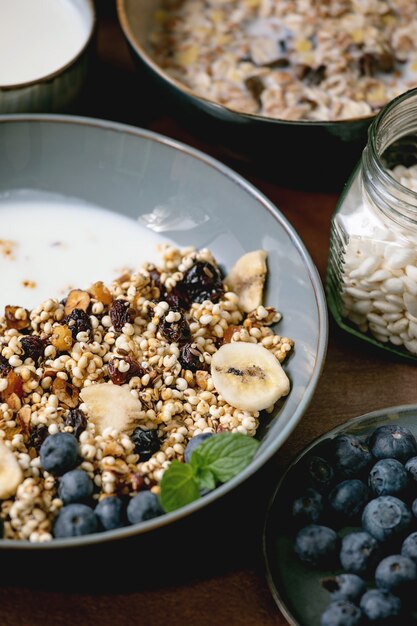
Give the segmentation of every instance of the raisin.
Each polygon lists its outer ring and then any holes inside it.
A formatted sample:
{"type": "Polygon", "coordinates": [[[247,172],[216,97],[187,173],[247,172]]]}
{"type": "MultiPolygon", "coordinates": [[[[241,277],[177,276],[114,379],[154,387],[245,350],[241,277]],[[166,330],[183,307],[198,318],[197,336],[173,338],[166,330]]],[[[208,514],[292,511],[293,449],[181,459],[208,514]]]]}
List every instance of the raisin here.
{"type": "Polygon", "coordinates": [[[161,441],[156,429],[146,429],[139,427],[132,432],[131,439],[135,446],[135,451],[140,457],[140,462],[147,461],[156,452],[161,448],[161,441]]]}
{"type": "Polygon", "coordinates": [[[23,350],[23,355],[24,359],[29,358],[33,359],[34,362],[37,363],[39,359],[43,356],[46,342],[38,336],[32,335],[28,335],[30,336],[23,337],[20,342],[23,350]]]}
{"type": "Polygon", "coordinates": [[[224,288],[222,278],[218,269],[208,262],[197,261],[186,273],[183,279],[178,286],[180,290],[188,295],[191,301],[201,303],[206,300],[216,302],[220,299],[224,292],[224,288]]]}
{"type": "Polygon", "coordinates": [[[123,327],[127,323],[133,322],[134,316],[134,310],[130,308],[130,304],[128,301],[121,299],[114,300],[110,309],[109,313],[114,329],[118,332],[122,331],[123,327]]]}
{"type": "Polygon", "coordinates": [[[130,365],[130,368],[125,372],[120,371],[118,368],[118,363],[121,359],[113,359],[108,362],[108,373],[113,384],[117,385],[121,385],[126,383],[130,381],[133,377],[137,376],[141,378],[146,372],[142,366],[136,361],[130,357],[124,355],[123,360],[130,365]]]}
{"type": "Polygon", "coordinates": [[[187,295],[181,291],[178,287],[174,287],[171,291],[164,293],[162,299],[167,302],[172,310],[176,311],[180,311],[187,310],[190,305],[190,300],[187,295]]]}
{"type": "Polygon", "coordinates": [[[84,413],[81,409],[71,409],[68,413],[65,422],[65,426],[73,428],[72,433],[77,439],[81,433],[86,429],[87,424],[87,420],[84,413]]]}
{"type": "Polygon", "coordinates": [[[9,372],[10,372],[12,368],[9,363],[7,359],[1,355],[0,356],[0,377],[6,377],[9,372]]]}
{"type": "Polygon", "coordinates": [[[64,320],[64,324],[66,324],[71,331],[73,337],[75,340],[79,332],[87,332],[90,340],[91,340],[92,336],[92,327],[90,319],[87,313],[81,309],[75,308],[64,320]]]}
{"type": "Polygon", "coordinates": [[[27,448],[34,448],[39,453],[40,448],[43,442],[49,434],[48,429],[45,425],[41,424],[34,429],[30,434],[29,439],[27,443],[27,448]]]}
{"type": "Polygon", "coordinates": [[[256,75],[246,78],[244,82],[247,89],[251,94],[256,101],[261,107],[262,104],[261,95],[265,89],[265,86],[261,77],[256,75]]]}
{"type": "Polygon", "coordinates": [[[161,290],[162,286],[160,279],[161,274],[158,269],[154,266],[150,266],[146,269],[148,269],[149,277],[150,277],[152,286],[153,286],[161,290]]]}
{"type": "Polygon", "coordinates": [[[187,343],[180,349],[179,361],[182,367],[187,370],[191,370],[193,372],[200,370],[208,371],[210,367],[205,361],[202,355],[196,347],[195,343],[187,343]]]}
{"type": "Polygon", "coordinates": [[[191,335],[189,325],[187,321],[183,315],[182,315],[179,321],[170,323],[166,321],[166,315],[161,319],[159,325],[159,329],[164,338],[169,341],[177,343],[182,344],[186,342],[190,339],[191,335]]]}

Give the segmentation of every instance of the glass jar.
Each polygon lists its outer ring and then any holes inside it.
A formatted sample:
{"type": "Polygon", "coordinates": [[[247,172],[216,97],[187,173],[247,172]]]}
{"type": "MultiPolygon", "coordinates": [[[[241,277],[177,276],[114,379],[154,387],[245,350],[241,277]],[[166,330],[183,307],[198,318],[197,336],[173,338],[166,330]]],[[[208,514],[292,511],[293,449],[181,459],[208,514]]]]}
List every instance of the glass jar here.
{"type": "Polygon", "coordinates": [[[346,330],[384,348],[410,358],[417,359],[417,88],[400,96],[385,106],[369,128],[368,141],[359,163],[342,193],[332,219],[330,248],[326,286],[329,307],[338,324],[346,330]]]}

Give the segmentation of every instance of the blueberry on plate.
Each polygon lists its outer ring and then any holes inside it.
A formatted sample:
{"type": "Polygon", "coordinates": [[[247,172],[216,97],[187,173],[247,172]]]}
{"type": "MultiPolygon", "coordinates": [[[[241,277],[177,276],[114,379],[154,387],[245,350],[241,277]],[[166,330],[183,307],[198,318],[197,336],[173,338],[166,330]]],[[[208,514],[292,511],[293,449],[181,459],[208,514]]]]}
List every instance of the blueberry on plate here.
{"type": "Polygon", "coordinates": [[[337,533],[332,529],[325,526],[310,524],[299,531],[296,536],[294,543],[294,549],[299,558],[303,561],[315,565],[330,565],[336,563],[337,552],[339,544],[339,539],[337,533]]]}
{"type": "Polygon", "coordinates": [[[321,626],[356,626],[360,624],[362,619],[362,614],[360,609],[354,604],[345,600],[339,600],[331,603],[322,614],[321,619],[321,626]]]}
{"type": "Polygon", "coordinates": [[[64,432],[60,432],[53,435],[49,435],[43,442],[40,448],[40,462],[43,469],[54,475],[59,476],[75,468],[79,462],[79,449],[78,442],[75,436],[70,433],[64,432]]]}
{"type": "Polygon", "coordinates": [[[411,559],[417,564],[417,532],[413,532],[405,539],[402,545],[401,550],[401,554],[411,559]]]}
{"type": "Polygon", "coordinates": [[[61,509],[55,520],[53,528],[53,536],[56,538],[63,538],[87,535],[98,531],[98,523],[97,518],[91,508],[84,504],[69,504],[61,509]]]}
{"type": "Polygon", "coordinates": [[[393,496],[379,496],[368,503],[365,508],[362,515],[362,528],[369,533],[379,541],[383,542],[389,539],[403,535],[409,528],[412,522],[412,513],[403,501],[393,496]]]}
{"type": "Polygon", "coordinates": [[[127,507],[127,517],[130,523],[133,524],[145,521],[162,515],[164,511],[161,506],[158,496],[150,491],[143,491],[132,497],[127,507]]]}
{"type": "Polygon", "coordinates": [[[184,456],[184,460],[187,464],[190,460],[193,452],[206,440],[214,435],[214,433],[209,432],[205,432],[196,435],[189,440],[185,449],[184,456]]]}
{"type": "Polygon", "coordinates": [[[359,474],[368,468],[372,461],[372,456],[367,444],[358,437],[351,434],[343,434],[333,438],[333,452],[335,469],[340,475],[346,478],[351,478],[359,474]]]}
{"type": "Polygon", "coordinates": [[[404,463],[412,457],[417,455],[417,443],[415,438],[411,431],[403,426],[395,425],[384,425],[376,428],[370,437],[369,442],[369,447],[374,457],[378,459],[387,458],[394,458],[404,463]]]}
{"type": "Polygon", "coordinates": [[[99,501],[94,511],[94,512],[98,519],[100,527],[104,530],[110,530],[126,526],[127,523],[124,503],[118,496],[109,496],[99,501]]]}
{"type": "Polygon", "coordinates": [[[72,503],[87,503],[90,501],[94,488],[93,482],[86,472],[80,469],[75,469],[64,474],[59,480],[58,495],[65,505],[72,503]]]}
{"type": "Polygon", "coordinates": [[[330,507],[339,517],[348,522],[358,517],[369,500],[369,492],[368,488],[363,481],[356,479],[349,479],[337,484],[330,493],[328,499],[330,507]]]}
{"type": "Polygon", "coordinates": [[[415,517],[417,517],[417,499],[415,499],[412,503],[411,508],[412,512],[415,517]]]}
{"type": "Polygon", "coordinates": [[[409,476],[404,465],[397,460],[392,458],[386,458],[380,460],[374,465],[369,474],[369,485],[376,496],[389,495],[400,495],[406,491],[409,484],[409,476]]]}
{"type": "Polygon", "coordinates": [[[373,623],[378,625],[387,623],[401,614],[401,599],[387,591],[380,589],[369,589],[362,597],[360,603],[360,607],[364,615],[370,623],[373,623]]]}
{"type": "Polygon", "coordinates": [[[417,456],[416,456],[409,458],[405,465],[405,469],[406,469],[411,480],[417,482],[417,456]]]}
{"type": "Polygon", "coordinates": [[[365,581],[360,577],[355,574],[347,573],[343,573],[330,578],[323,579],[321,582],[322,587],[328,591],[331,597],[332,601],[339,600],[346,600],[355,603],[357,603],[365,591],[366,587],[365,581]]]}
{"type": "Polygon", "coordinates": [[[295,499],[292,506],[292,518],[300,524],[310,524],[319,522],[323,512],[323,496],[313,488],[307,488],[305,493],[295,499]]]}
{"type": "Polygon", "coordinates": [[[334,478],[334,472],[333,468],[328,461],[320,456],[312,456],[307,459],[303,469],[305,474],[302,478],[304,483],[308,484],[321,493],[327,493],[333,484],[334,478]]]}
{"type": "Polygon", "coordinates": [[[379,553],[379,544],[373,536],[363,530],[346,535],[342,540],[340,554],[340,561],[343,569],[350,573],[361,575],[366,575],[373,571],[378,559],[379,553]]]}
{"type": "Polygon", "coordinates": [[[417,580],[417,565],[408,557],[401,555],[392,555],[383,559],[378,565],[375,571],[375,582],[378,587],[384,590],[399,594],[406,592],[411,591],[411,588],[415,588],[417,580]]]}

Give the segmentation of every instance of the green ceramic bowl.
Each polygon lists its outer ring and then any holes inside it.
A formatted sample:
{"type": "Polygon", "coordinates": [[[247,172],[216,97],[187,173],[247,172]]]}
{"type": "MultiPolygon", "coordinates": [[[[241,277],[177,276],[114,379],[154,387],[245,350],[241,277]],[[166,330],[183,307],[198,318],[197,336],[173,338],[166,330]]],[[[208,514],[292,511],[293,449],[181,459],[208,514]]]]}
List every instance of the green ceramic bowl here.
{"type": "Polygon", "coordinates": [[[149,93],[143,82],[148,81],[155,92],[155,100],[162,100],[182,122],[190,126],[192,131],[217,148],[228,158],[251,171],[256,171],[284,184],[300,187],[331,189],[339,189],[346,180],[365,146],[367,138],[367,129],[374,116],[343,121],[293,121],[274,119],[262,116],[237,112],[198,95],[185,85],[174,79],[153,60],[148,41],[149,34],[153,28],[153,17],[161,0],[117,0],[118,17],[127,42],[140,70],[138,82],[141,86],[141,93],[149,93]]]}
{"type": "Polygon", "coordinates": [[[8,540],[0,541],[0,548],[28,549],[39,551],[104,542],[150,532],[194,513],[226,495],[251,476],[278,450],[300,420],[313,396],[324,362],[327,340],[327,313],[322,285],[316,269],[298,235],[275,206],[252,185],[224,165],[198,151],[159,135],[141,129],[94,119],[34,115],[30,116],[0,116],[0,195],[15,189],[52,192],[81,199],[140,221],[142,214],[158,213],[157,229],[178,246],[210,247],[219,262],[227,268],[241,253],[259,248],[267,249],[270,269],[266,302],[277,306],[284,316],[278,327],[281,334],[295,338],[295,350],[285,367],[292,384],[289,396],[278,404],[273,414],[265,417],[259,432],[261,443],[257,456],[243,472],[205,497],[179,510],[135,526],[74,539],[55,540],[46,544],[35,544],[8,540]],[[165,209],[161,219],[161,207],[165,209]]]}

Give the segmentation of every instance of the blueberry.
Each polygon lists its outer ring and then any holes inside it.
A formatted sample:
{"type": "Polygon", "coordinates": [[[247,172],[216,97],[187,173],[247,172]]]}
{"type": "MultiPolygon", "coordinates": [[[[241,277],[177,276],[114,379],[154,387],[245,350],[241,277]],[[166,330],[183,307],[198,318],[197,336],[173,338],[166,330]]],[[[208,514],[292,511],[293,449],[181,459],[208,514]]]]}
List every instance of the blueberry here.
{"type": "Polygon", "coordinates": [[[412,514],[404,502],[393,496],[380,496],[372,500],[367,504],[363,512],[362,519],[362,527],[379,541],[383,542],[393,537],[397,537],[407,531],[412,522],[412,514]]]}
{"type": "Polygon", "coordinates": [[[98,519],[101,528],[105,530],[110,530],[122,527],[126,525],[124,504],[120,498],[116,496],[109,496],[99,502],[94,510],[94,512],[98,519]]]}
{"type": "Polygon", "coordinates": [[[409,558],[402,555],[392,555],[383,559],[378,565],[375,571],[375,584],[381,589],[395,593],[402,593],[411,589],[417,581],[417,565],[409,558]]]}
{"type": "Polygon", "coordinates": [[[130,501],[127,507],[127,516],[130,523],[133,524],[137,523],[157,517],[165,513],[160,504],[159,499],[155,494],[149,491],[143,491],[134,496],[130,501]]]}
{"type": "Polygon", "coordinates": [[[300,523],[303,524],[317,523],[320,519],[323,511],[323,499],[322,495],[312,488],[308,488],[305,493],[294,500],[292,507],[292,515],[295,520],[300,523]]]}
{"type": "Polygon", "coordinates": [[[404,541],[401,548],[401,554],[413,560],[417,565],[417,532],[414,532],[408,536],[404,541]]]}
{"type": "Polygon", "coordinates": [[[161,441],[159,437],[157,429],[147,429],[139,427],[132,432],[131,439],[135,446],[135,453],[140,455],[140,462],[149,460],[153,454],[159,450],[161,446],[161,441]]]}
{"type": "Polygon", "coordinates": [[[395,459],[391,458],[386,458],[379,461],[374,465],[369,474],[369,484],[375,495],[379,496],[384,495],[399,495],[407,489],[409,481],[407,470],[402,463],[395,459]]]}
{"type": "Polygon", "coordinates": [[[358,626],[361,622],[362,614],[359,608],[351,602],[343,600],[332,602],[323,613],[321,617],[321,626],[358,626]]]}
{"type": "Polygon", "coordinates": [[[359,516],[369,499],[369,491],[365,483],[357,479],[350,479],[342,482],[335,486],[329,495],[329,502],[331,509],[346,521],[352,520],[359,516]]]}
{"type": "Polygon", "coordinates": [[[369,447],[374,457],[378,459],[387,458],[394,458],[404,463],[410,458],[417,455],[417,443],[413,435],[409,429],[396,425],[384,425],[375,429],[369,440],[369,447]]]}
{"type": "Polygon", "coordinates": [[[70,470],[74,469],[78,465],[79,459],[79,452],[78,441],[72,434],[65,432],[61,432],[49,436],[45,439],[40,448],[40,462],[43,469],[55,475],[59,476],[70,470]]]}
{"type": "Polygon", "coordinates": [[[321,581],[321,585],[330,593],[332,600],[346,600],[354,603],[358,602],[360,598],[366,590],[366,585],[364,580],[360,577],[354,574],[344,573],[321,581]]]}
{"type": "Polygon", "coordinates": [[[406,462],[405,467],[411,480],[417,482],[417,456],[413,457],[412,457],[406,462]]]}
{"type": "Polygon", "coordinates": [[[343,567],[347,572],[359,575],[366,575],[373,570],[378,558],[379,550],[379,545],[375,538],[368,533],[363,531],[347,534],[342,540],[340,554],[340,561],[343,567]]]}
{"type": "Polygon", "coordinates": [[[379,625],[381,624],[385,624],[391,619],[399,616],[401,612],[401,601],[399,598],[387,591],[379,589],[369,589],[362,597],[360,603],[360,607],[364,615],[369,622],[379,625]]]}
{"type": "Polygon", "coordinates": [[[53,534],[55,538],[60,538],[80,536],[90,534],[98,531],[98,521],[92,509],[88,506],[84,504],[69,504],[61,509],[54,523],[53,530],[53,534]]]}
{"type": "Polygon", "coordinates": [[[189,441],[185,449],[184,455],[184,459],[186,463],[190,462],[191,456],[195,449],[199,447],[204,441],[213,436],[213,433],[209,432],[205,432],[194,436],[189,441]]]}
{"type": "Polygon", "coordinates": [[[75,469],[66,473],[60,478],[58,490],[58,495],[65,505],[72,503],[87,503],[91,498],[94,488],[93,482],[86,472],[80,469],[75,469]]]}
{"type": "Polygon", "coordinates": [[[312,524],[303,528],[297,533],[294,544],[294,549],[299,558],[303,561],[315,565],[328,565],[336,562],[336,556],[339,543],[339,539],[336,532],[332,529],[325,526],[312,524]]]}
{"type": "Polygon", "coordinates": [[[305,469],[307,476],[307,481],[317,490],[322,493],[328,492],[332,485],[334,480],[334,472],[333,468],[327,460],[319,456],[312,456],[307,460],[305,469]]]}
{"type": "Polygon", "coordinates": [[[413,515],[416,517],[417,517],[417,499],[415,499],[412,503],[411,507],[413,515]]]}
{"type": "Polygon", "coordinates": [[[333,454],[335,462],[335,468],[342,477],[350,478],[358,475],[370,465],[372,461],[372,456],[367,444],[355,435],[347,434],[343,434],[334,438],[332,442],[333,446],[333,454]]]}

